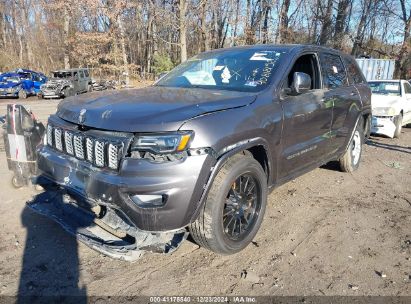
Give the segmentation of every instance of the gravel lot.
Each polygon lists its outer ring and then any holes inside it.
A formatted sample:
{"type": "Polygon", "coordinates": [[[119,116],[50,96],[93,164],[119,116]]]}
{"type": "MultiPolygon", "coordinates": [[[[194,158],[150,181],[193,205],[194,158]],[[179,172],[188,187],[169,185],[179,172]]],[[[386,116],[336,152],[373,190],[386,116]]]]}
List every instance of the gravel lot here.
{"type": "MultiPolygon", "coordinates": [[[[411,128],[404,128],[400,140],[373,136],[365,147],[360,169],[353,174],[340,173],[332,163],[311,172],[274,190],[270,195],[264,222],[253,243],[243,251],[233,256],[219,256],[187,241],[172,255],[147,254],[134,263],[112,260],[88,248],[63,231],[57,224],[28,210],[24,203],[37,193],[31,188],[14,190],[10,184],[11,174],[7,168],[4,150],[0,152],[0,188],[2,192],[0,206],[0,295],[164,295],[370,295],[411,296],[411,128]]],[[[30,107],[40,120],[45,121],[48,115],[55,111],[58,101],[54,100],[48,101],[31,98],[22,103],[30,107]]],[[[0,115],[4,115],[6,104],[13,101],[2,99],[0,103],[0,115]]]]}

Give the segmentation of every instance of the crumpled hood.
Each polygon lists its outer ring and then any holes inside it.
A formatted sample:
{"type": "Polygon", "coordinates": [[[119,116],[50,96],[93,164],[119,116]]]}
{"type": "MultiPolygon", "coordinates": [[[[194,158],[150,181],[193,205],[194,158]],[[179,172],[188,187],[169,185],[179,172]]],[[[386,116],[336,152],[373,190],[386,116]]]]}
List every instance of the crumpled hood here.
{"type": "Polygon", "coordinates": [[[71,81],[68,79],[54,78],[50,78],[45,84],[46,88],[48,86],[55,87],[53,86],[58,86],[64,84],[71,84],[71,81]]]}
{"type": "Polygon", "coordinates": [[[396,108],[400,105],[401,101],[401,97],[399,96],[386,95],[372,94],[371,99],[372,109],[379,108],[387,108],[391,107],[396,108]]]}
{"type": "Polygon", "coordinates": [[[71,97],[64,100],[58,105],[57,115],[67,121],[78,124],[83,119],[82,125],[100,129],[125,132],[146,132],[175,131],[188,119],[207,113],[245,106],[253,102],[256,97],[256,93],[250,93],[194,88],[188,89],[151,86],[143,89],[134,89],[105,92],[95,92],[71,97]]]}

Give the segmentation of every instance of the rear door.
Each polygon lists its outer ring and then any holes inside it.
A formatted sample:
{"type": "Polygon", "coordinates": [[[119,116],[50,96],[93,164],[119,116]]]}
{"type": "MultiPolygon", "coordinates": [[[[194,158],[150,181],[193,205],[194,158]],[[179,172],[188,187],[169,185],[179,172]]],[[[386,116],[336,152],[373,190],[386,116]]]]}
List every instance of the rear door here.
{"type": "Polygon", "coordinates": [[[342,58],[338,54],[324,51],[320,53],[320,58],[324,87],[325,87],[324,102],[331,104],[333,108],[332,115],[332,123],[330,133],[330,145],[331,153],[336,153],[345,148],[349,137],[350,137],[361,107],[361,100],[358,91],[353,84],[349,84],[347,73],[342,58]]]}

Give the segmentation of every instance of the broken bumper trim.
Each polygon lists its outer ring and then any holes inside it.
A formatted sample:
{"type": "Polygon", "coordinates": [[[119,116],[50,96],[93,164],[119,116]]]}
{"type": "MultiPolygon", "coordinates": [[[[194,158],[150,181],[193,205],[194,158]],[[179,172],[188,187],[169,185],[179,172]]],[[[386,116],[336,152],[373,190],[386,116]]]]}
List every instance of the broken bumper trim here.
{"type": "Polygon", "coordinates": [[[36,213],[46,216],[61,225],[63,229],[73,235],[80,241],[89,247],[99,252],[112,258],[128,261],[134,261],[140,258],[146,252],[169,253],[175,251],[186,238],[188,234],[187,230],[182,230],[173,232],[157,233],[151,233],[133,229],[129,233],[126,238],[120,238],[110,233],[95,223],[96,216],[71,203],[67,201],[67,197],[64,191],[47,191],[38,195],[31,201],[27,202],[27,206],[36,213]]]}

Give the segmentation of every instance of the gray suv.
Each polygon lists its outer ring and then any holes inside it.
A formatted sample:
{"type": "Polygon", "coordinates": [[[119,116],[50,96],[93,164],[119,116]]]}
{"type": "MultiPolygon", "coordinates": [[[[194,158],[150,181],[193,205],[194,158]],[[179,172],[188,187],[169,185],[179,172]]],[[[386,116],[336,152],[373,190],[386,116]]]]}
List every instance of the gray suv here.
{"type": "Polygon", "coordinates": [[[38,95],[40,99],[41,98],[63,98],[83,93],[92,91],[92,81],[90,75],[89,70],[85,68],[77,68],[75,69],[69,69],[59,70],[51,72],[51,76],[45,84],[40,87],[41,91],[38,95]]]}
{"type": "Polygon", "coordinates": [[[339,161],[342,171],[351,172],[359,167],[364,139],[368,134],[370,119],[370,90],[354,59],[334,50],[317,46],[289,45],[259,45],[216,50],[200,54],[181,64],[153,85],[143,89],[93,93],[82,96],[75,96],[61,102],[55,115],[50,116],[44,145],[40,147],[38,166],[41,173],[37,182],[50,191],[61,191],[65,198],[63,202],[41,201],[29,205],[38,212],[51,216],[65,227],[79,227],[71,223],[73,216],[68,217],[60,213],[64,206],[76,206],[71,214],[93,214],[81,224],[82,229],[68,229],[71,233],[82,234],[81,240],[94,248],[111,256],[132,259],[130,252],[152,248],[146,241],[161,243],[160,237],[164,236],[165,247],[161,247],[165,252],[188,234],[200,245],[220,254],[232,254],[246,247],[255,236],[263,219],[268,193],[274,188],[330,161],[339,161]],[[82,232],[87,223],[95,223],[116,237],[116,242],[82,232]]]}

